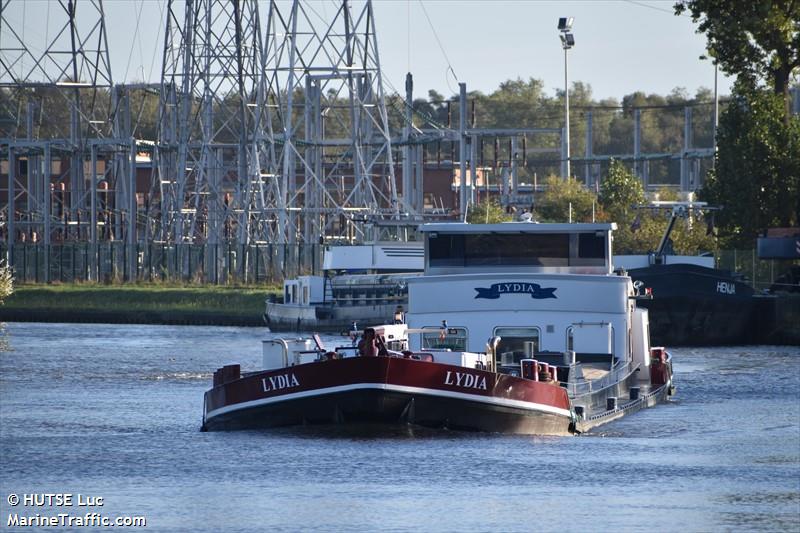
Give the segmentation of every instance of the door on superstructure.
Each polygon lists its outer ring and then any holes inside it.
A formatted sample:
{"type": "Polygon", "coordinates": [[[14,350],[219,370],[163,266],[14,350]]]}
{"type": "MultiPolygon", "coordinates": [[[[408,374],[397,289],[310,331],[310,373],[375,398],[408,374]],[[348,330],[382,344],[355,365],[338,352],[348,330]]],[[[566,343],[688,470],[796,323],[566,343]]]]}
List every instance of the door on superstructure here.
{"type": "Polygon", "coordinates": [[[576,352],[576,361],[593,362],[609,362],[613,364],[613,360],[615,353],[613,327],[609,322],[572,323],[567,329],[566,349],[576,352]]]}

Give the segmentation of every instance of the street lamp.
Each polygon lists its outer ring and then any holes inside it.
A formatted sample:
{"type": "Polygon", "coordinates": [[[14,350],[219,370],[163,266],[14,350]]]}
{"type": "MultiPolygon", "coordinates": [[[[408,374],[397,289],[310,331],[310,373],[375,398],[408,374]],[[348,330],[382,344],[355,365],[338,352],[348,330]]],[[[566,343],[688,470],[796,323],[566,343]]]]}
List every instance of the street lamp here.
{"type": "Polygon", "coordinates": [[[559,36],[564,50],[564,54],[565,96],[565,126],[564,130],[566,155],[565,166],[565,173],[567,178],[571,175],[570,160],[570,141],[569,118],[568,61],[568,56],[567,51],[575,45],[574,35],[571,32],[574,17],[560,17],[558,23],[558,30],[561,32],[559,36]]]}

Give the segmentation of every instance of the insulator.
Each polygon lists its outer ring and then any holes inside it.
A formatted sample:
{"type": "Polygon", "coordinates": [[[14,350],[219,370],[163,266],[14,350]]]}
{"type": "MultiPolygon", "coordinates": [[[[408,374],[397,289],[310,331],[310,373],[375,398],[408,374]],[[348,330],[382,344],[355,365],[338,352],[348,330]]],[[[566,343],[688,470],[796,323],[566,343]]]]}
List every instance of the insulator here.
{"type": "Polygon", "coordinates": [[[522,148],[523,162],[523,166],[527,168],[527,141],[526,137],[522,136],[522,148]]]}

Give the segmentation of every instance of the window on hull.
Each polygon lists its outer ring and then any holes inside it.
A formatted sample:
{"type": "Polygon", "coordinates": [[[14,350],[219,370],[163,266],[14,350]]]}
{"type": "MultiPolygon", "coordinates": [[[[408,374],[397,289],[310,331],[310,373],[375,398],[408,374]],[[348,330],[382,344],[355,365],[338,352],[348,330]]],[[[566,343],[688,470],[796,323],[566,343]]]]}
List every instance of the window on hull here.
{"type": "Polygon", "coordinates": [[[422,349],[449,349],[453,351],[466,351],[467,341],[467,332],[466,328],[457,327],[444,329],[435,327],[425,328],[431,330],[422,333],[422,349]]]}

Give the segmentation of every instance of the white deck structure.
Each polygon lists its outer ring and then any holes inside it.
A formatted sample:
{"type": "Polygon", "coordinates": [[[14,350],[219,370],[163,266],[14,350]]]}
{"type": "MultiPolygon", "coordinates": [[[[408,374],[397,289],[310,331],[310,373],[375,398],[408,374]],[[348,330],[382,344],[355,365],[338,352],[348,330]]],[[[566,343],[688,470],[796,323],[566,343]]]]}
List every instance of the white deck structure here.
{"type": "Polygon", "coordinates": [[[432,332],[416,335],[411,340],[412,349],[449,347],[454,350],[485,351],[490,338],[501,337],[496,352],[498,365],[517,365],[524,358],[542,359],[543,354],[567,358],[572,351],[579,363],[609,363],[608,368],[639,366],[641,379],[649,379],[649,347],[647,310],[636,308],[635,291],[630,278],[613,272],[611,257],[613,224],[559,224],[503,223],[483,225],[459,224],[431,224],[420,227],[426,238],[425,275],[409,280],[409,311],[406,318],[410,328],[441,328],[432,332]]]}

